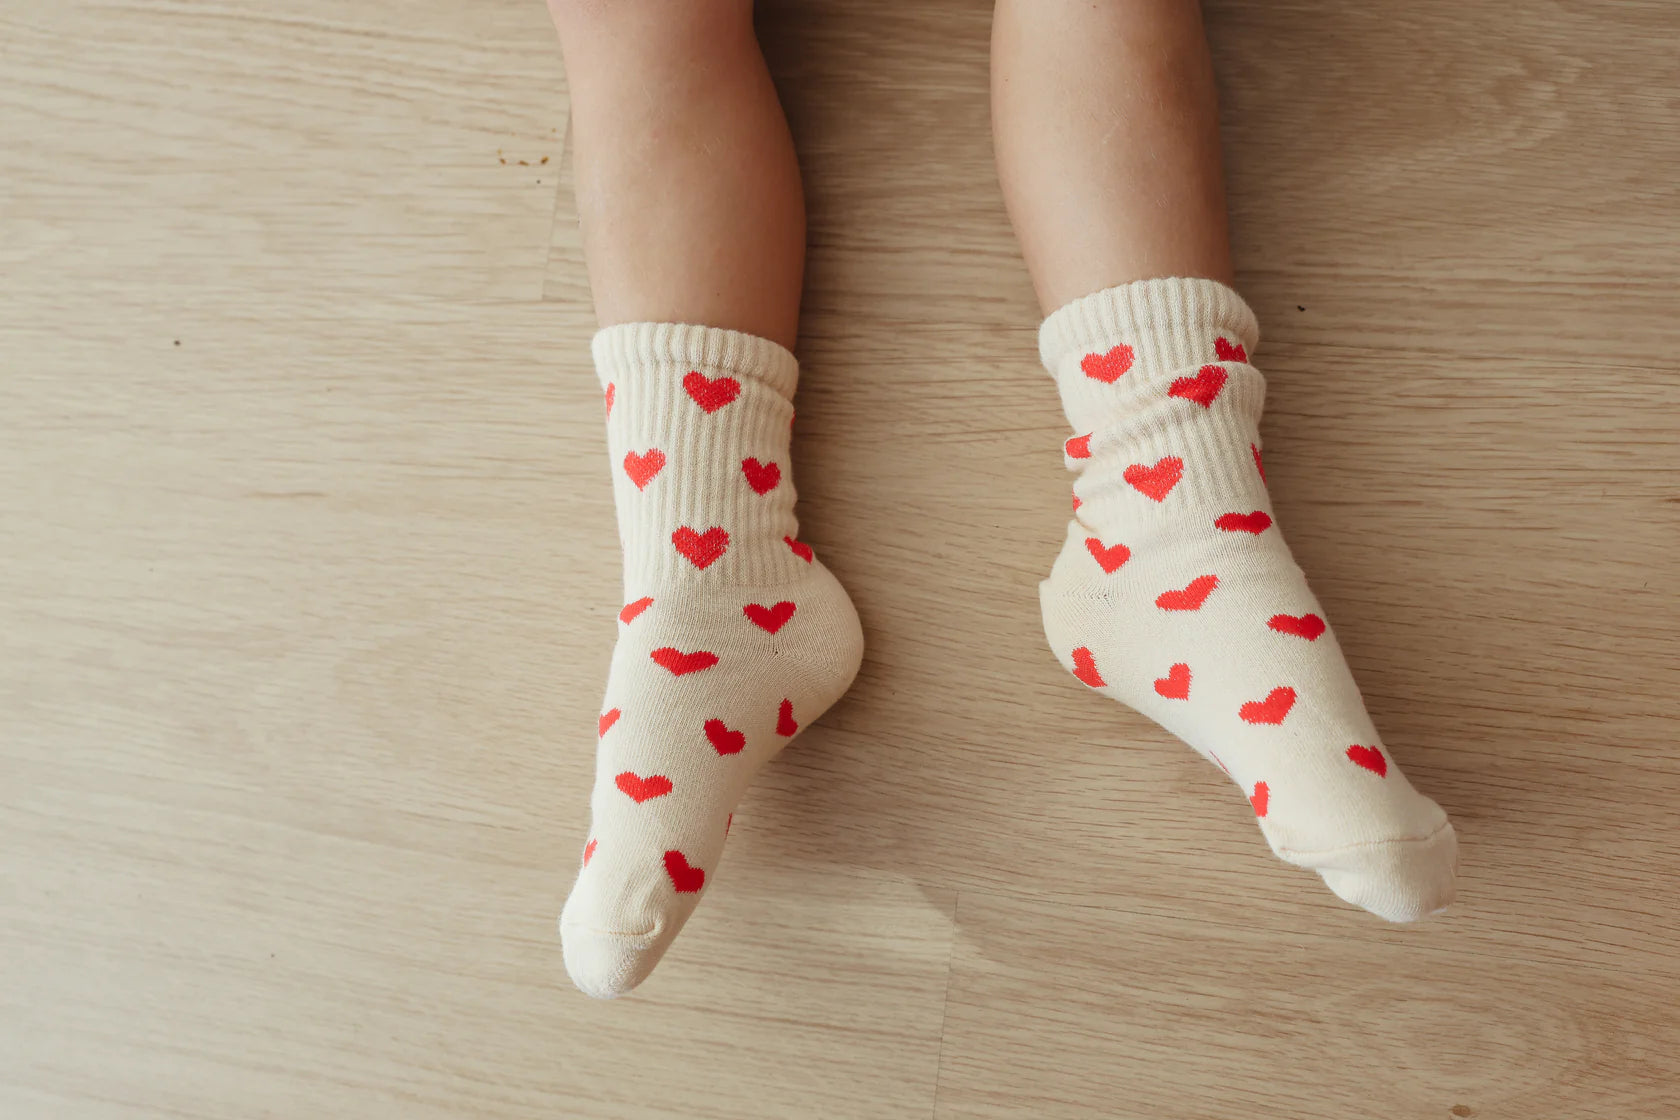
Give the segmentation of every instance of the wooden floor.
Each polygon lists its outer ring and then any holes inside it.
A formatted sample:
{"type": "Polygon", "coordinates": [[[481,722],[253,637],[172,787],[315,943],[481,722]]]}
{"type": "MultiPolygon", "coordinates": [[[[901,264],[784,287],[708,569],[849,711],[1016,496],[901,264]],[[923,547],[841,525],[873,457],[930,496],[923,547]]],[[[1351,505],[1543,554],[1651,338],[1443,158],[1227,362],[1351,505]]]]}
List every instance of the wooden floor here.
{"type": "Polygon", "coordinates": [[[989,162],[985,0],[783,0],[762,5],[763,32],[805,159],[813,227],[796,460],[807,537],[855,594],[871,647],[856,688],[763,777],[737,816],[725,873],[663,966],[633,999],[600,1005],[567,985],[553,923],[583,840],[595,717],[619,603],[608,464],[586,344],[592,327],[565,166],[567,97],[543,6],[535,0],[0,1],[0,1117],[34,1118],[978,1118],[1656,1120],[1680,1116],[1680,596],[1680,56],[1667,0],[1557,0],[1525,5],[1212,1],[1241,287],[1265,324],[1267,466],[1284,526],[1329,610],[1392,752],[1458,822],[1464,870],[1459,906],[1420,929],[1385,928],[1269,856],[1239,795],[1183,746],[1071,682],[1044,647],[1034,589],[1059,544],[1066,503],[1058,403],[1034,356],[1036,316],[989,162]]]}

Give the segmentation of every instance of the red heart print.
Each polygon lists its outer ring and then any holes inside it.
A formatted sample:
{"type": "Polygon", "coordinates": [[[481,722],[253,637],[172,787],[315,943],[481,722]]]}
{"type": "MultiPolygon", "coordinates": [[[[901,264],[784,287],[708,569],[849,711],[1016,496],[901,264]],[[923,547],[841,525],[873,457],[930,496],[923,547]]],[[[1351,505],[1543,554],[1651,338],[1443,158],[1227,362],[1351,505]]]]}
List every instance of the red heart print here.
{"type": "Polygon", "coordinates": [[[1315,614],[1310,613],[1300,616],[1294,616],[1286,614],[1278,614],[1271,617],[1268,622],[1268,627],[1272,630],[1300,637],[1312,641],[1323,634],[1327,628],[1325,621],[1315,614]]]}
{"type": "Polygon", "coordinates": [[[1073,650],[1071,654],[1074,664],[1073,675],[1091,688],[1102,688],[1107,684],[1098,671],[1093,654],[1087,647],[1080,647],[1073,650]]]}
{"type": "Polygon", "coordinates": [[[1247,362],[1248,358],[1245,348],[1239,343],[1233,343],[1222,337],[1218,337],[1215,342],[1216,354],[1221,361],[1234,362],[1247,362]]]}
{"type": "Polygon", "coordinates": [[[1090,457],[1089,442],[1093,433],[1067,439],[1064,444],[1064,451],[1069,458],[1078,459],[1086,459],[1090,457]]]}
{"type": "Polygon", "coordinates": [[[1262,818],[1266,816],[1269,802],[1269,789],[1266,783],[1262,781],[1256,783],[1249,799],[1257,817],[1262,818]]]}
{"type": "Polygon", "coordinates": [[[626,605],[619,613],[618,617],[621,623],[628,624],[638,617],[655,601],[652,597],[644,597],[626,605]]]}
{"type": "Polygon", "coordinates": [[[1388,765],[1384,756],[1378,747],[1370,746],[1353,745],[1347,748],[1346,754],[1350,761],[1382,777],[1386,777],[1388,765]]]}
{"type": "Polygon", "coordinates": [[[792,700],[785,697],[779,706],[776,733],[781,737],[792,737],[799,729],[799,724],[794,720],[792,700]]]}
{"type": "Polygon", "coordinates": [[[614,403],[615,395],[615,383],[608,383],[603,393],[603,397],[607,416],[610,417],[614,403]]]}
{"type": "Polygon", "coordinates": [[[583,866],[587,867],[597,847],[597,839],[591,838],[583,850],[583,866]]]}
{"type": "Polygon", "coordinates": [[[691,867],[682,852],[675,850],[664,852],[664,866],[677,893],[696,893],[702,889],[706,876],[702,869],[691,867]]]}
{"type": "Polygon", "coordinates": [[[1205,575],[1192,580],[1183,590],[1172,590],[1162,593],[1156,600],[1156,605],[1163,610],[1192,611],[1200,609],[1208,597],[1218,585],[1218,577],[1213,575],[1205,575]]]}
{"type": "Polygon", "coordinates": [[[1188,699],[1191,682],[1191,674],[1189,666],[1185,663],[1178,663],[1171,666],[1168,676],[1154,680],[1154,689],[1161,696],[1168,699],[1188,699]]]}
{"type": "Polygon", "coordinates": [[[1263,701],[1246,701],[1239,709],[1239,716],[1244,722],[1261,725],[1276,725],[1282,723],[1294,705],[1297,695],[1295,689],[1288,687],[1278,687],[1273,689],[1263,701]]]}
{"type": "Polygon", "coordinates": [[[1266,478],[1263,466],[1261,452],[1257,445],[1251,443],[1251,452],[1258,472],[1264,484],[1266,482],[1266,478]]]}
{"type": "Polygon", "coordinates": [[[1072,494],[1072,510],[1076,513],[1082,505],[1081,499],[1076,494],[1072,494]]]}
{"type": "Polygon", "coordinates": [[[1224,514],[1215,519],[1214,524],[1218,529],[1229,532],[1245,532],[1256,535],[1260,534],[1273,524],[1271,517],[1263,511],[1254,511],[1246,514],[1234,512],[1224,514]]]}
{"type": "Polygon", "coordinates": [[[1209,365],[1201,368],[1195,378],[1179,378],[1172,383],[1168,391],[1170,396],[1182,398],[1195,402],[1205,408],[1210,408],[1226,383],[1228,376],[1225,371],[1214,365],[1209,365]]]}
{"type": "Polygon", "coordinates": [[[710,527],[701,534],[686,526],[682,526],[673,532],[672,541],[678,552],[698,568],[703,570],[726,552],[729,542],[729,534],[721,527],[710,527]]]}
{"type": "Polygon", "coordinates": [[[1123,344],[1114,347],[1105,354],[1089,354],[1082,359],[1081,367],[1086,377],[1109,384],[1113,383],[1130,369],[1134,360],[1133,348],[1123,344]]]}
{"type": "Polygon", "coordinates": [[[663,452],[655,448],[643,454],[628,451],[622,464],[626,474],[639,490],[643,490],[646,486],[660,471],[666,463],[666,458],[663,452]]]}
{"type": "Polygon", "coordinates": [[[1158,503],[1163,501],[1182,478],[1184,465],[1181,457],[1169,456],[1161,459],[1152,467],[1141,464],[1128,465],[1123,473],[1124,480],[1135,489],[1158,503]]]}
{"type": "Polygon", "coordinates": [[[669,778],[661,775],[653,775],[643,779],[632,771],[626,771],[616,775],[615,784],[618,789],[639,804],[672,792],[673,784],[669,778]]]}
{"type": "Polygon", "coordinates": [[[758,604],[748,604],[743,609],[743,613],[756,625],[771,634],[777,633],[795,613],[796,606],[793,602],[782,601],[769,608],[758,604]]]}
{"type": "Polygon", "coordinates": [[[729,755],[738,753],[743,750],[746,742],[744,733],[727,727],[721,719],[707,719],[702,727],[706,737],[719,755],[729,755]]]}
{"type": "Polygon", "coordinates": [[[784,541],[793,553],[808,563],[813,562],[814,552],[810,546],[785,535],[784,541]]]}
{"type": "Polygon", "coordinates": [[[750,457],[743,460],[741,464],[744,475],[751,489],[761,496],[776,488],[782,478],[779,466],[774,462],[762,464],[755,458],[750,457]]]}
{"type": "Polygon", "coordinates": [[[1087,549],[1105,573],[1112,574],[1129,560],[1131,553],[1128,547],[1123,544],[1118,544],[1107,548],[1098,537],[1088,537],[1085,542],[1087,549]]]}
{"type": "Polygon", "coordinates": [[[603,737],[610,728],[617,722],[621,715],[621,710],[616,707],[598,716],[598,737],[603,737]]]}
{"type": "Polygon", "coordinates": [[[716,654],[706,651],[682,652],[672,647],[662,647],[651,652],[650,658],[674,675],[678,676],[707,669],[717,664],[719,659],[716,654]]]}
{"type": "Polygon", "coordinates": [[[690,398],[708,414],[714,413],[737,399],[741,389],[739,382],[729,376],[710,379],[697,371],[691,371],[684,378],[683,385],[690,398]]]}

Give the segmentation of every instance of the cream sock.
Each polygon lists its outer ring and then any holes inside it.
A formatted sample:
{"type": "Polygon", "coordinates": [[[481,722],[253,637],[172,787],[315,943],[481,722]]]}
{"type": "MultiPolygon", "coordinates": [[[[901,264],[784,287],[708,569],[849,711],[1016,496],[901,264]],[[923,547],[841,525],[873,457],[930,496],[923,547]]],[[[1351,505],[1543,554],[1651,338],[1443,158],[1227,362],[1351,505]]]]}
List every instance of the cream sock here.
{"type": "Polygon", "coordinates": [[[1258,433],[1265,385],[1249,358],[1259,333],[1253,314],[1236,293],[1212,280],[1160,278],[1113,288],[1073,302],[1048,317],[1039,334],[1042,359],[1057,380],[1066,414],[1076,433],[1064,446],[1068,468],[1079,472],[1066,544],[1040,592],[1046,634],[1056,656],[1081,682],[1147,715],[1219,766],[1244,790],[1273,851],[1284,860],[1316,871],[1339,897],[1392,921],[1413,921],[1443,908],[1453,899],[1457,838],[1442,809],[1412,788],[1377,735],[1331,630],[1275,524],[1264,480],[1258,433]]]}
{"type": "Polygon", "coordinates": [[[769,341],[729,330],[637,322],[599,331],[592,349],[604,389],[624,571],[624,603],[600,721],[591,827],[578,877],[560,918],[566,967],[578,989],[597,997],[620,996],[646,978],[714,879],[733,810],[756,771],[845,692],[860,665],[863,636],[853,606],[839,583],[798,539],[789,451],[797,368],[793,354],[769,341]]]}

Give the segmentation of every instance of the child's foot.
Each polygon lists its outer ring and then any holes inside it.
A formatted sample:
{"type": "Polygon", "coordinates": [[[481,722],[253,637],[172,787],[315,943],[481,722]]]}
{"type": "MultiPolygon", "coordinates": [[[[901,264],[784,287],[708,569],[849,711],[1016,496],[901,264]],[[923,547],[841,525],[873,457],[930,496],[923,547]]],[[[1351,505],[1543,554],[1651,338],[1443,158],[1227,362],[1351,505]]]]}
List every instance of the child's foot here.
{"type": "Polygon", "coordinates": [[[855,611],[841,586],[797,537],[789,448],[797,367],[792,355],[772,342],[739,333],[700,327],[645,323],[614,326],[597,334],[593,353],[603,383],[625,574],[624,604],[600,721],[591,825],[579,875],[560,919],[566,966],[575,984],[589,995],[609,998],[631,990],[651,972],[715,875],[733,809],[756,771],[845,692],[860,665],[863,638],[855,611]]]}
{"type": "Polygon", "coordinates": [[[1442,809],[1412,788],[1373,728],[1339,647],[1275,523],[1266,491],[1257,430],[1265,382],[1247,359],[1258,338],[1254,316],[1236,293],[1212,280],[1162,279],[1131,284],[1086,297],[1055,312],[1041,328],[1041,355],[1057,381],[1075,435],[1064,446],[1069,467],[1079,472],[1067,542],[1040,592],[1046,633],[1054,653],[1081,682],[1146,714],[1217,764],[1245,791],[1271,848],[1286,861],[1315,870],[1338,896],[1392,921],[1414,921],[1447,906],[1454,894],[1457,839],[1442,809]]]}

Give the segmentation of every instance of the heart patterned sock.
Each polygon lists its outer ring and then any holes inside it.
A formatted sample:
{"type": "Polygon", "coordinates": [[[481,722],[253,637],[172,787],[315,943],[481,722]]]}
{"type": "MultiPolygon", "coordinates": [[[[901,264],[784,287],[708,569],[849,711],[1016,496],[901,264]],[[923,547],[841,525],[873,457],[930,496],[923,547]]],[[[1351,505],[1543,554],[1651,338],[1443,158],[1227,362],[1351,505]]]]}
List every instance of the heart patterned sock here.
{"type": "Polygon", "coordinates": [[[713,881],[734,807],[757,770],[847,690],[862,660],[862,634],[854,608],[842,587],[798,537],[789,453],[797,365],[793,355],[773,342],[736,332],[675,324],[636,323],[608,327],[597,334],[592,349],[604,390],[626,592],[598,732],[592,823],[578,876],[559,920],[567,970],[579,989],[598,998],[624,994],[645,979],[713,881]]]}
{"type": "Polygon", "coordinates": [[[1233,290],[1207,279],[1157,279],[1113,288],[1076,301],[1051,314],[1040,331],[1040,348],[1076,434],[1063,446],[1067,464],[1078,476],[1066,543],[1040,591],[1044,625],[1053,652],[1078,680],[1155,720],[1224,770],[1243,789],[1274,852],[1289,863],[1312,869],[1343,899],[1392,921],[1414,921],[1442,908],[1454,897],[1456,836],[1442,809],[1411,786],[1376,733],[1340,649],[1276,525],[1265,485],[1258,432],[1265,385],[1249,359],[1258,334],[1253,313],[1233,290]]]}

